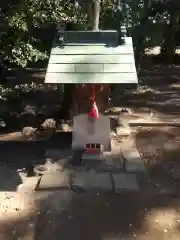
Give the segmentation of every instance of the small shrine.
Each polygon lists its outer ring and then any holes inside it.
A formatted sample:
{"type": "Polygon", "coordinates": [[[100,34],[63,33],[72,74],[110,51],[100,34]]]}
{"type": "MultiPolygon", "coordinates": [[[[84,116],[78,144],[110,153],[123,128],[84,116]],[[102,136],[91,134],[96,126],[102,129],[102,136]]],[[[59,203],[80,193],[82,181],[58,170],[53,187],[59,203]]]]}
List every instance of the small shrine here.
{"type": "Polygon", "coordinates": [[[124,26],[119,30],[105,30],[67,31],[60,28],[53,43],[51,51],[45,79],[45,83],[51,84],[73,84],[76,86],[74,91],[73,116],[72,148],[74,151],[83,150],[86,156],[90,156],[91,159],[94,154],[100,156],[105,151],[110,153],[111,149],[110,128],[110,121],[109,117],[104,115],[104,111],[108,103],[110,89],[110,85],[115,84],[133,84],[137,85],[138,81],[135,64],[132,38],[126,36],[126,32],[124,26]]]}

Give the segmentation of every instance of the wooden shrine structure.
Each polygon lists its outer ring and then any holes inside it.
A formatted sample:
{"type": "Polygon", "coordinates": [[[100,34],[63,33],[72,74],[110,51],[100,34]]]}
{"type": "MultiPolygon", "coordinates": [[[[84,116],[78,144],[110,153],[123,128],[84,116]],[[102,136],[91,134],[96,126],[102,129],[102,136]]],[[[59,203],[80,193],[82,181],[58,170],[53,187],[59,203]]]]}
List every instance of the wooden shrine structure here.
{"type": "Polygon", "coordinates": [[[133,46],[131,37],[126,37],[126,30],[122,26],[121,30],[98,30],[98,21],[100,8],[100,4],[99,0],[96,0],[94,7],[94,14],[92,18],[92,30],[82,31],[66,31],[61,28],[58,31],[52,47],[46,74],[45,83],[66,84],[74,84],[75,88],[73,92],[73,124],[72,147],[73,150],[82,150],[88,153],[96,152],[99,154],[105,151],[111,151],[110,126],[110,119],[103,114],[108,102],[110,87],[113,84],[137,84],[138,82],[136,70],[135,66],[133,46]],[[92,104],[92,85],[94,86],[96,94],[96,103],[100,112],[98,119],[94,119],[89,116],[88,113],[92,104]]]}
{"type": "Polygon", "coordinates": [[[96,84],[96,89],[97,103],[101,111],[103,111],[105,105],[107,106],[109,88],[110,84],[137,84],[138,80],[135,66],[133,46],[131,37],[124,37],[123,44],[119,44],[120,33],[117,31],[102,31],[104,30],[96,31],[61,31],[63,30],[57,32],[57,36],[53,43],[46,74],[45,83],[76,84],[74,95],[75,100],[79,113],[87,111],[90,102],[91,91],[88,90],[91,88],[90,84],[96,84]],[[84,106],[87,105],[84,110],[84,106]]]}

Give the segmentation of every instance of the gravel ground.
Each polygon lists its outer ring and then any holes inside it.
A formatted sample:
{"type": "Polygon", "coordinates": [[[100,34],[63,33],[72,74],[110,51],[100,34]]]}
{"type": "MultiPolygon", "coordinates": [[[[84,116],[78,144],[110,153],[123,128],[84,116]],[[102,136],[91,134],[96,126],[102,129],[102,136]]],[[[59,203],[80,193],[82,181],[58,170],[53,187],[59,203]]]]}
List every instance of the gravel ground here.
{"type": "Polygon", "coordinates": [[[177,186],[180,181],[180,128],[172,127],[141,127],[134,129],[135,132],[136,144],[141,156],[144,160],[148,170],[149,170],[150,178],[155,185],[159,186],[159,185],[171,187],[173,188],[177,186]]]}

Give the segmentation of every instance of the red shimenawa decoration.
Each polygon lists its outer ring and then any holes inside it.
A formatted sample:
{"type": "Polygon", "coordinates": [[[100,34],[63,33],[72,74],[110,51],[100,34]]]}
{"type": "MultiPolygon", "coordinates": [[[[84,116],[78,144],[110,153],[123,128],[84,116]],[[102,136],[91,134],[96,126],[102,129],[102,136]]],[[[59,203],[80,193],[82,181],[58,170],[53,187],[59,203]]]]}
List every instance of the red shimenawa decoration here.
{"type": "Polygon", "coordinates": [[[99,112],[96,104],[95,97],[95,88],[93,85],[92,90],[92,108],[88,115],[90,117],[95,119],[99,119],[99,112]]]}

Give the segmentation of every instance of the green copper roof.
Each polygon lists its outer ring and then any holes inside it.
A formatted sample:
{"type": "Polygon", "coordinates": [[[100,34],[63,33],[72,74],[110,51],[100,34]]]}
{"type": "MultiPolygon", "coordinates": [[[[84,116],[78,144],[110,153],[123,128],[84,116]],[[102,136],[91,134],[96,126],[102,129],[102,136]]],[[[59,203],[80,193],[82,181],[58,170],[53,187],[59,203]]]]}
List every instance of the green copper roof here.
{"type": "Polygon", "coordinates": [[[63,44],[60,44],[57,39],[54,41],[50,56],[46,74],[45,83],[134,83],[138,83],[135,65],[134,60],[134,55],[132,41],[130,37],[125,38],[125,43],[122,45],[114,45],[118,40],[117,32],[115,31],[84,32],[65,32],[63,36],[64,41],[63,44]]]}

